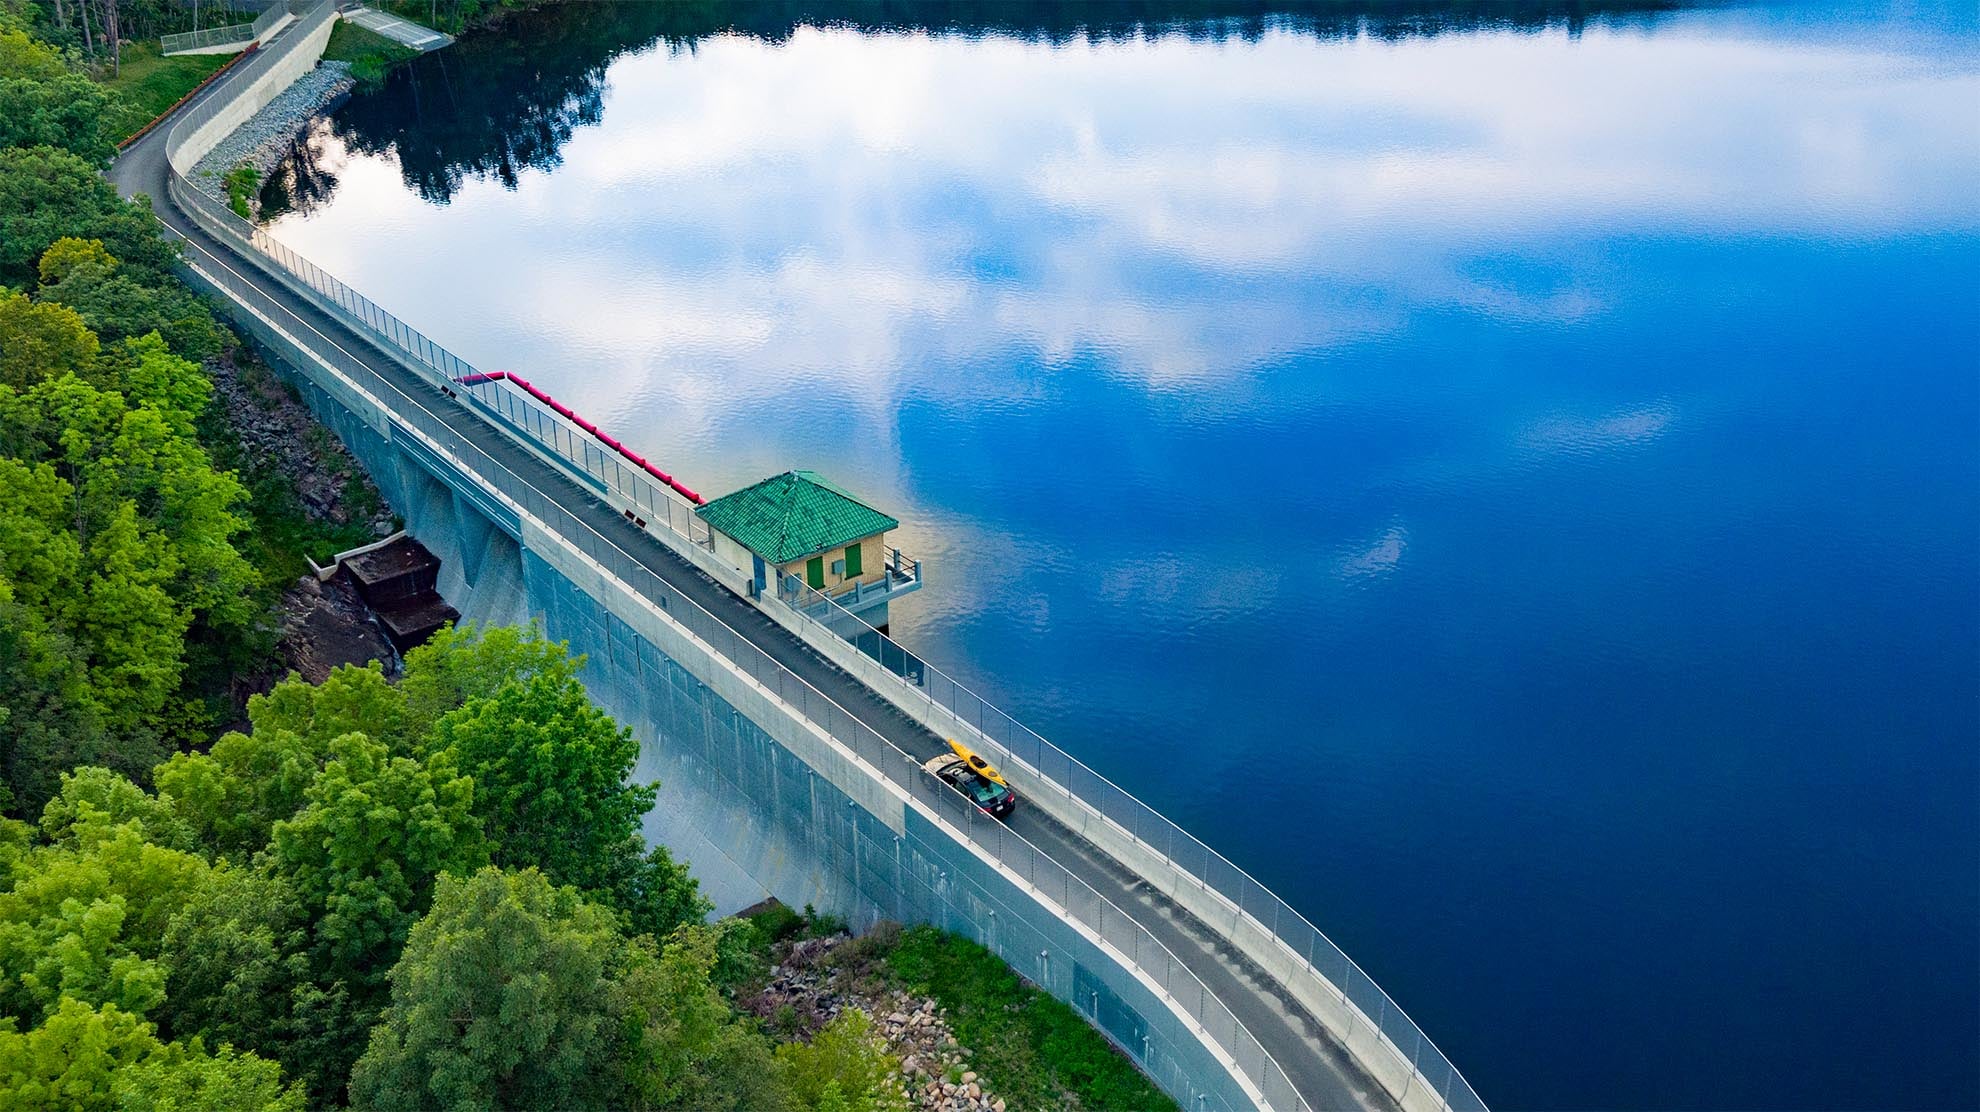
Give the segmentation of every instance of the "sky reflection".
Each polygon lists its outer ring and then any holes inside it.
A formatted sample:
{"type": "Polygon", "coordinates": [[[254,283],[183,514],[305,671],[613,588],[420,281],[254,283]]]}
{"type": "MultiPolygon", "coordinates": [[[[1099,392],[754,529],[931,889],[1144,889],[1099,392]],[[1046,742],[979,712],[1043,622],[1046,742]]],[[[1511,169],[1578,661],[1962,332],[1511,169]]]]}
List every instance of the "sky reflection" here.
{"type": "MultiPolygon", "coordinates": [[[[583,81],[558,74],[575,127],[522,110],[534,129],[488,156],[515,184],[426,160],[412,177],[445,205],[423,201],[392,154],[347,157],[327,131],[315,139],[339,182],[327,202],[276,222],[276,235],[477,365],[523,372],[698,489],[718,494],[791,466],[821,469],[902,517],[901,545],[928,562],[930,585],[893,615],[902,638],[1240,862],[1333,934],[1438,1040],[1494,1104],[1510,1107],[1964,1107],[1980,1101],[1980,802],[1980,598],[1980,204],[1980,21],[1971,8],[1732,7],[1541,30],[1378,36],[1043,42],[799,27],[781,42],[730,34],[615,57],[597,113],[583,81]]],[[[484,95],[470,69],[439,56],[417,94],[363,105],[372,120],[484,95]]]]}

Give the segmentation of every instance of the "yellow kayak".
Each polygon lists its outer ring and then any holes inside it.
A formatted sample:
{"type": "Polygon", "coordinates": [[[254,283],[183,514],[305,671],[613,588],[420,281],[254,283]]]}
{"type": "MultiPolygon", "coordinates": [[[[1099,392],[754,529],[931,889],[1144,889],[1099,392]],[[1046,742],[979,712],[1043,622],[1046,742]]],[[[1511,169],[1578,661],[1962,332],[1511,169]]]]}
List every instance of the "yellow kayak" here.
{"type": "Polygon", "coordinates": [[[949,739],[948,743],[957,756],[961,758],[970,769],[987,779],[999,784],[1010,787],[997,770],[972,749],[953,739],[949,739]]]}

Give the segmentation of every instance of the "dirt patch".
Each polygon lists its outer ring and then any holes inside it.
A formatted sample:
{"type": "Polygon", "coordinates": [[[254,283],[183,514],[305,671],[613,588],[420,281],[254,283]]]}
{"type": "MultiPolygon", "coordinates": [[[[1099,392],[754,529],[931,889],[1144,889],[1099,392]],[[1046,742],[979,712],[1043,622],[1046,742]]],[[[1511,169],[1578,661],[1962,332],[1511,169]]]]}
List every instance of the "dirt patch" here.
{"type": "Polygon", "coordinates": [[[280,651],[286,664],[313,685],[322,683],[335,668],[345,663],[362,665],[376,659],[384,664],[387,675],[397,675],[401,661],[376,617],[345,576],[340,574],[322,583],[313,576],[302,577],[282,598],[280,651]]]}

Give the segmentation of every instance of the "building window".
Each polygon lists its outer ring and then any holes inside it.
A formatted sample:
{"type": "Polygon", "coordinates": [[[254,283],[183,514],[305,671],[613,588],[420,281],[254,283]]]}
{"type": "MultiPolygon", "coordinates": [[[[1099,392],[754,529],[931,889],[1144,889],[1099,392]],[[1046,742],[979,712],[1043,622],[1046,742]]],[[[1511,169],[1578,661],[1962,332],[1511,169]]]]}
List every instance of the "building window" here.
{"type": "Polygon", "coordinates": [[[847,546],[845,550],[845,577],[852,578],[860,576],[863,571],[861,559],[861,548],[859,544],[855,543],[847,546]]]}
{"type": "Polygon", "coordinates": [[[808,585],[814,589],[822,590],[825,586],[825,570],[823,556],[808,559],[806,566],[806,576],[808,585]]]}

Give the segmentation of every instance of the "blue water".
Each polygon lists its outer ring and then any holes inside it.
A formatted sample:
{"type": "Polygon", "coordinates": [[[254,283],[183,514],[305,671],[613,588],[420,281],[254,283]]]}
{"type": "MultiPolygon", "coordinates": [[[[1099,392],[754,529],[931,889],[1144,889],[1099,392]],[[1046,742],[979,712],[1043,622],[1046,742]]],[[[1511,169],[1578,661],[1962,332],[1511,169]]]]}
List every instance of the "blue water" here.
{"type": "MultiPolygon", "coordinates": [[[[822,470],[896,514],[932,586],[894,611],[895,634],[1216,846],[1308,914],[1393,994],[1495,1106],[1510,1108],[1956,1108],[1980,1106],[1980,23],[1971,3],[1870,8],[1740,7],[1395,28],[1271,20],[1257,37],[1196,33],[1100,40],[1007,27],[633,31],[557,76],[540,58],[521,81],[471,39],[347,108],[313,140],[314,204],[276,222],[277,234],[480,366],[524,372],[701,489],[719,493],[794,465],[822,470]]],[[[508,32],[581,55],[578,32],[549,15],[508,32]]]]}

